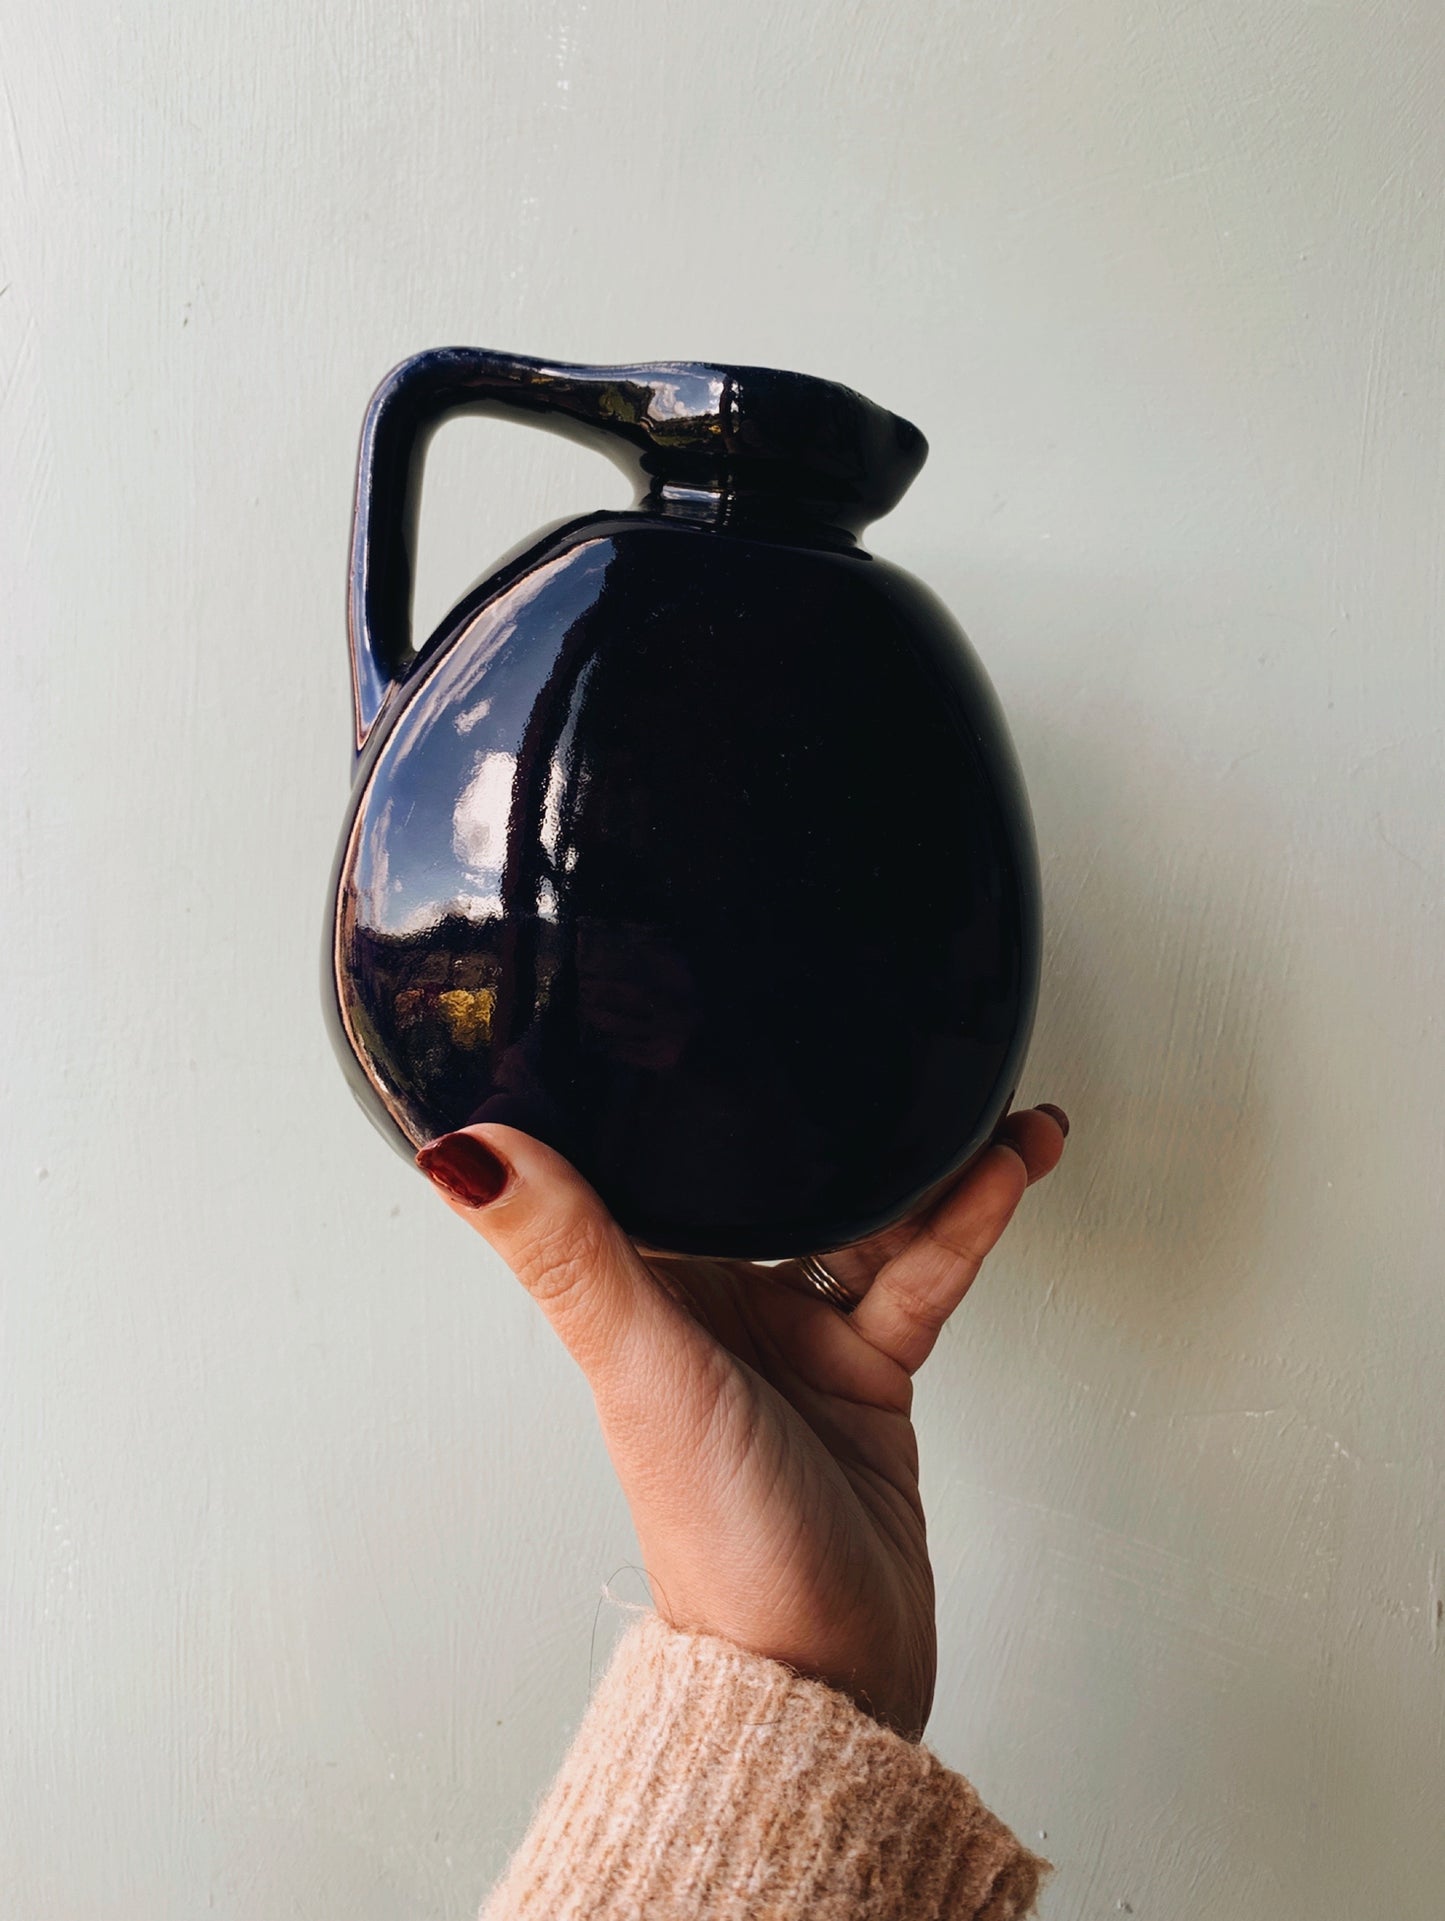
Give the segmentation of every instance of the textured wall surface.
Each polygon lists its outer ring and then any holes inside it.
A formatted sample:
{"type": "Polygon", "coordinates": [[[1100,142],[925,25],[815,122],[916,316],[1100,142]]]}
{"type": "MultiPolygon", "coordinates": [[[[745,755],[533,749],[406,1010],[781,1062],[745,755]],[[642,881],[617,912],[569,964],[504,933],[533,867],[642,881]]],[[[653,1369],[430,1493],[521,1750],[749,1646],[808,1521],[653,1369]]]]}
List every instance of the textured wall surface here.
{"type": "MultiPolygon", "coordinates": [[[[389,1921],[470,1913],[557,1758],[612,1629],[598,1596],[635,1551],[579,1382],[512,1281],[365,1126],[325,1048],[315,983],[323,890],[350,767],[341,595],[354,441],[370,386],[405,351],[453,340],[590,360],[713,355],[832,374],[920,421],[936,451],[911,496],[871,542],[941,590],[977,640],[1016,726],[1044,849],[1049,938],[1044,1010],[1024,1095],[1067,1105],[1075,1141],[924,1375],[919,1398],[946,1648],[932,1743],[1059,1864],[1046,1915],[1193,1921],[1436,1921],[1445,1885],[1445,1324],[1442,734],[1445,22],[1434,0],[911,0],[889,7],[832,0],[249,0],[245,6],[11,0],[0,18],[0,605],[3,609],[4,1282],[0,1282],[0,1906],[9,1921],[389,1921]]],[[[424,526],[427,615],[543,518],[620,499],[610,467],[522,429],[465,422],[438,441],[424,526]]]]}

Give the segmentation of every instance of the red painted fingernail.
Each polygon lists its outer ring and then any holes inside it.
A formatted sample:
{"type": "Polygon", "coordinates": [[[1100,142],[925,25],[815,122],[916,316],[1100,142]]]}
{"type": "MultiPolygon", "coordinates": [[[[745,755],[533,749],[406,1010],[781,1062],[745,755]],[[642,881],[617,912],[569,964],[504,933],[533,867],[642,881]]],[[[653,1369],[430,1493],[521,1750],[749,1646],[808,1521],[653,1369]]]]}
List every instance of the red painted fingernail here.
{"type": "Polygon", "coordinates": [[[464,1132],[455,1132],[426,1143],[416,1154],[416,1163],[432,1182],[464,1206],[478,1208],[488,1205],[500,1196],[510,1177],[510,1168],[487,1144],[464,1132]]]}
{"type": "Polygon", "coordinates": [[[1067,1114],[1057,1105],[1045,1103],[1039,1103],[1039,1110],[1053,1118],[1059,1127],[1062,1134],[1067,1137],[1070,1130],[1070,1123],[1067,1114]]]}

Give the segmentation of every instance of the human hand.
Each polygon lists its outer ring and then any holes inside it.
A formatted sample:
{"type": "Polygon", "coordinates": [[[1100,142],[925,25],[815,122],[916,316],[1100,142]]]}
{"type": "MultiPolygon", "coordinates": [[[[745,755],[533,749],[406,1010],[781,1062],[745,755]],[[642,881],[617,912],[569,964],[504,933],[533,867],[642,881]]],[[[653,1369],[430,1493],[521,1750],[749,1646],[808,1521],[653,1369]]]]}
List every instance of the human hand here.
{"type": "Polygon", "coordinates": [[[425,1146],[417,1162],[526,1285],[585,1374],[631,1512],[657,1611],[677,1628],[716,1635],[824,1681],[912,1740],[924,1731],[937,1672],[934,1597],[911,1416],[912,1380],[1032,1182],[1058,1165],[1068,1124],[1060,1109],[1043,1107],[1009,1115],[990,1146],[923,1216],[826,1258],[828,1269],[862,1300],[850,1316],[821,1301],[788,1268],[644,1254],[622,1233],[590,1186],[556,1153],[528,1135],[501,1125],[474,1126],[425,1146]]]}

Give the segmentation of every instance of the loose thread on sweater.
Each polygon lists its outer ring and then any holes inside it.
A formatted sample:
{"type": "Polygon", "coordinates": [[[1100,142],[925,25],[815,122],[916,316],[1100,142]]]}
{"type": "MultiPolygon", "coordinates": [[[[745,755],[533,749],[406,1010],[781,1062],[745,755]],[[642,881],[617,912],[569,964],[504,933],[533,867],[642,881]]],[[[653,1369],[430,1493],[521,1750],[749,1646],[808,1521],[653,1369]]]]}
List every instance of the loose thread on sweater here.
{"type": "Polygon", "coordinates": [[[639,1618],[655,1611],[648,1603],[633,1603],[625,1601],[612,1592],[612,1584],[624,1573],[635,1573],[656,1593],[662,1593],[661,1585],[641,1565],[628,1563],[620,1566],[603,1585],[595,1607],[589,1646],[588,1697],[595,1691],[597,1679],[596,1660],[596,1640],[603,1605],[609,1602],[621,1612],[639,1618]]]}

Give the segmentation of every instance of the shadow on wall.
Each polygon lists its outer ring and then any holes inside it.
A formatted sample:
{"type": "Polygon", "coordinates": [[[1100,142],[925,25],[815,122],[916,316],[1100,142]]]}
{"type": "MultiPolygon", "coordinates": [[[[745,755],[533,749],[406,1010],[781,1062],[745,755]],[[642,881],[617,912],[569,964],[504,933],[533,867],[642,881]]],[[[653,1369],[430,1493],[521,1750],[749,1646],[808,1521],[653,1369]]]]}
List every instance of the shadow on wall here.
{"type": "MultiPolygon", "coordinates": [[[[1439,1776],[1438,1722],[1416,1708],[1440,1657],[1435,1463],[1396,1426],[1390,1370],[1410,1336],[1365,1341],[1370,1316],[1413,1311],[1386,1215],[1399,1191],[1376,1181],[1348,1105],[1376,1064],[1361,920],[1373,907],[1366,845],[1338,916],[1305,891],[1334,883],[1335,840],[1311,845],[1311,812],[1281,790],[1282,768],[1312,778],[1309,742],[1274,742],[1250,699],[1251,644],[1182,654],[1207,628],[1212,608],[1175,627],[1173,662],[1151,661],[1146,619],[1099,583],[984,581],[974,603],[1010,608],[1010,627],[1050,637],[1032,678],[1023,644],[1000,679],[1034,802],[1044,867],[1046,950],[1040,1021],[1020,1097],[1060,1099],[1076,1123],[1063,1169],[1030,1198],[983,1287],[926,1371],[924,1454],[950,1495],[930,1512],[945,1642],[938,1717],[944,1748],[963,1729],[992,1802],[1047,1829],[1059,1921],[1160,1898],[1174,1913],[1423,1915],[1421,1865],[1436,1831],[1423,1800],[1439,1776]],[[1332,926],[1363,950],[1336,960],[1306,944],[1332,926]],[[1332,1174],[1349,1196],[1320,1217],[1332,1174]]],[[[1219,588],[1219,635],[1230,635],[1227,581],[1219,588]]]]}
{"type": "Polygon", "coordinates": [[[1043,996],[1027,1080],[1028,1095],[1062,1099],[1077,1123],[1069,1178],[1042,1190],[1036,1217],[1052,1244],[1051,1269],[1070,1278],[1047,1287],[1037,1319],[1062,1310],[1101,1318],[1142,1347],[1187,1344],[1203,1315],[1215,1322],[1246,1289],[1269,1197],[1271,1152],[1278,1134],[1276,1062],[1287,1041],[1286,850],[1270,832],[1258,797],[1229,775],[1176,752],[1121,700],[1091,738],[1076,724],[1016,713],[1015,731],[1030,779],[1043,861],[1046,938],[1043,996]]]}

